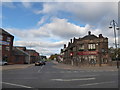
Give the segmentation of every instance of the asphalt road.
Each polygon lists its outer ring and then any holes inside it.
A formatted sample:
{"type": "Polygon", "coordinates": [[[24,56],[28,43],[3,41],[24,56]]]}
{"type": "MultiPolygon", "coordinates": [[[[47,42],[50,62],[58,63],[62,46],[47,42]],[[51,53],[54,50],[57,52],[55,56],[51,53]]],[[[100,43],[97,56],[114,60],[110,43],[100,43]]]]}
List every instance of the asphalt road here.
{"type": "Polygon", "coordinates": [[[24,69],[20,69],[8,70],[3,71],[2,76],[2,88],[117,88],[118,86],[118,73],[117,71],[113,71],[95,70],[71,70],[55,68],[54,66],[57,65],[51,62],[46,62],[48,63],[44,66],[32,66],[24,69]]]}

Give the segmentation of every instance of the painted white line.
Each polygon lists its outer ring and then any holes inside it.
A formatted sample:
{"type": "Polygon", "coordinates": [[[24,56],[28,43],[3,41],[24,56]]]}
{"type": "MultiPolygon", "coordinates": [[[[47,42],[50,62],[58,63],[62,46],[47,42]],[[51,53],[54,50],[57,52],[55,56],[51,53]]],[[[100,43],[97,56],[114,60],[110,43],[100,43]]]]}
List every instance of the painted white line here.
{"type": "Polygon", "coordinates": [[[9,83],[5,82],[1,82],[1,83],[9,85],[21,87],[26,88],[34,88],[32,87],[26,86],[17,84],[9,83]]]}
{"type": "Polygon", "coordinates": [[[40,70],[38,70],[38,73],[40,73],[40,72],[44,66],[41,66],[40,70]]]}
{"type": "Polygon", "coordinates": [[[96,78],[82,78],[80,79],[51,79],[54,81],[72,81],[85,80],[94,80],[96,78]]]}
{"type": "Polygon", "coordinates": [[[78,71],[73,71],[74,73],[78,73],[78,71]]]}
{"type": "Polygon", "coordinates": [[[79,85],[80,86],[86,86],[95,85],[108,83],[114,83],[116,81],[112,81],[110,82],[106,82],[94,83],[87,84],[79,85]]]}

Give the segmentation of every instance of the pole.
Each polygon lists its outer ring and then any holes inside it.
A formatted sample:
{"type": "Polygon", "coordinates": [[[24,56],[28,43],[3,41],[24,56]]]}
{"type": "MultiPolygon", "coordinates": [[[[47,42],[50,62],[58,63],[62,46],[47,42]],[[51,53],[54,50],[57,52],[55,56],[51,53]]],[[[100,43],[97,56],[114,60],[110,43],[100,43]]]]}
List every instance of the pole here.
{"type": "Polygon", "coordinates": [[[100,37],[99,39],[98,45],[99,51],[99,65],[101,68],[101,53],[100,42],[100,37]]]}
{"type": "Polygon", "coordinates": [[[114,33],[115,39],[115,45],[116,49],[115,53],[115,57],[117,61],[117,68],[119,68],[119,64],[117,56],[117,47],[116,34],[115,25],[115,21],[113,20],[114,33]]]}

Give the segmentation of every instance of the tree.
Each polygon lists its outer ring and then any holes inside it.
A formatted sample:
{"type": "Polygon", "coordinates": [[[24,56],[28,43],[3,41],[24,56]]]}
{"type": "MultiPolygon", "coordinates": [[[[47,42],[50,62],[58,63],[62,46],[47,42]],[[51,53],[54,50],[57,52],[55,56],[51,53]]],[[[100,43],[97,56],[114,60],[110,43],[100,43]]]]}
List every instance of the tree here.
{"type": "Polygon", "coordinates": [[[116,50],[115,48],[111,47],[109,49],[109,54],[111,58],[113,61],[119,59],[117,60],[120,60],[120,48],[119,48],[116,50]],[[116,59],[116,54],[118,58],[116,59]]]}

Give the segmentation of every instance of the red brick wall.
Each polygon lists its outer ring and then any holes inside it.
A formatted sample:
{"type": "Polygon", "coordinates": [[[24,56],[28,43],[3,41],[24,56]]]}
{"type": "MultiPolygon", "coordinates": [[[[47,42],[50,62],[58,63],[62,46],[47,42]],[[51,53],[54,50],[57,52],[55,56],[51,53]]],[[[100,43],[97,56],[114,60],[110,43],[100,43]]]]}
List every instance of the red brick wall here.
{"type": "Polygon", "coordinates": [[[7,37],[10,37],[11,39],[9,43],[9,45],[2,45],[2,57],[4,60],[4,57],[8,57],[7,58],[8,63],[14,62],[12,60],[12,54],[13,42],[14,37],[12,36],[3,34],[3,40],[2,41],[8,42],[7,39],[7,37]],[[6,51],[6,46],[10,47],[9,52],[7,49],[6,51]]]}

